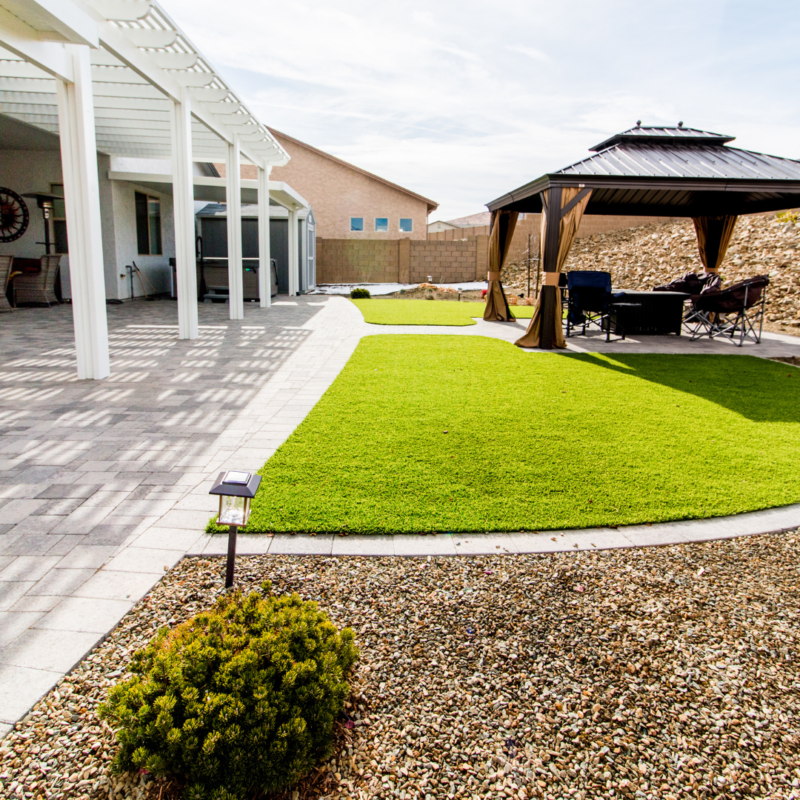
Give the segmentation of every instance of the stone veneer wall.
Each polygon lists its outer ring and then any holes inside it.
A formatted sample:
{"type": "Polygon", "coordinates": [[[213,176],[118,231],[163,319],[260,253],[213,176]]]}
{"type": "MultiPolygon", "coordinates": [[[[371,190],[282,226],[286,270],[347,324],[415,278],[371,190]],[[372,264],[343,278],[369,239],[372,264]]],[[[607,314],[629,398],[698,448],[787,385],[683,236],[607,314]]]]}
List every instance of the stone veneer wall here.
{"type": "Polygon", "coordinates": [[[388,282],[415,283],[425,282],[430,275],[435,283],[450,283],[485,279],[488,268],[488,236],[482,235],[458,241],[422,241],[407,239],[392,241],[327,239],[317,238],[317,282],[323,284],[367,282],[372,283],[388,282]]]}

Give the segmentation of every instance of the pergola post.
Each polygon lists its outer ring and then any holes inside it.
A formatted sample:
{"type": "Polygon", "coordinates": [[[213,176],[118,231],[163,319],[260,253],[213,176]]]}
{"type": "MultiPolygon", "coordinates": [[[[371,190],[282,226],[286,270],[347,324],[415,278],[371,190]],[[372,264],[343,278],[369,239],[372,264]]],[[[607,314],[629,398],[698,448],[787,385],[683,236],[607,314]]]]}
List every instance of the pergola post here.
{"type": "Polygon", "coordinates": [[[561,308],[558,286],[548,283],[548,273],[558,274],[559,231],[561,211],[561,186],[553,186],[549,189],[546,216],[545,240],[543,250],[543,279],[544,283],[541,290],[541,308],[540,349],[552,349],[557,317],[561,308]]]}
{"type": "Polygon", "coordinates": [[[227,146],[226,173],[227,184],[226,189],[227,211],[228,255],[229,311],[230,320],[239,320],[244,318],[243,288],[241,192],[240,147],[238,135],[234,135],[233,142],[227,146]]]}
{"type": "Polygon", "coordinates": [[[271,306],[270,226],[269,197],[269,179],[271,167],[258,167],[258,219],[259,289],[260,307],[266,308],[271,306]]]}
{"type": "Polygon", "coordinates": [[[288,290],[290,296],[295,296],[299,291],[299,257],[298,246],[299,242],[298,221],[298,214],[296,209],[290,209],[288,219],[288,253],[289,271],[288,290]]]}
{"type": "Polygon", "coordinates": [[[65,45],[72,64],[74,83],[57,80],[58,114],[65,204],[70,254],[70,278],[78,378],[83,379],[102,379],[110,375],[110,367],[103,257],[95,124],[89,47],[82,45],[65,45]]]}
{"type": "Polygon", "coordinates": [[[189,90],[184,88],[181,95],[181,101],[172,101],[171,124],[176,268],[179,339],[196,339],[198,335],[197,280],[195,256],[195,236],[191,115],[191,104],[189,90]]]}

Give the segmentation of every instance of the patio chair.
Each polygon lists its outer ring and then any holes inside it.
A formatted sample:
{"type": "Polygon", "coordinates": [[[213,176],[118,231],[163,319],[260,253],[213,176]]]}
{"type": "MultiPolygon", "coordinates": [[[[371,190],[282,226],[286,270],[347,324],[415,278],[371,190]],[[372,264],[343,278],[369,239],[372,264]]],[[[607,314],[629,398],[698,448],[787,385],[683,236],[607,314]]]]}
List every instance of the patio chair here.
{"type": "Polygon", "coordinates": [[[13,260],[13,256],[0,256],[0,312],[10,312],[13,310],[11,305],[8,301],[6,293],[8,286],[13,260]]]}
{"type": "Polygon", "coordinates": [[[769,283],[769,276],[762,275],[739,282],[721,290],[714,290],[692,297],[692,306],[695,313],[693,321],[690,325],[691,340],[694,341],[706,335],[710,338],[722,337],[730,340],[737,346],[741,346],[747,338],[757,344],[761,339],[766,298],[766,290],[769,283]]]}
{"type": "Polygon", "coordinates": [[[61,255],[43,255],[40,260],[40,273],[32,274],[22,273],[17,275],[14,280],[15,293],[17,306],[25,303],[50,305],[59,304],[55,294],[55,281],[61,259],[61,255]]]}
{"type": "Polygon", "coordinates": [[[697,296],[722,289],[722,278],[718,273],[705,272],[700,275],[691,271],[680,278],[676,279],[665,285],[654,287],[653,292],[683,292],[691,295],[692,302],[685,307],[683,323],[691,328],[701,321],[700,315],[704,313],[697,310],[694,305],[694,300],[697,296]]]}
{"type": "Polygon", "coordinates": [[[612,285],[610,273],[605,271],[570,271],[567,275],[567,289],[568,295],[566,325],[566,336],[570,337],[575,328],[582,326],[581,336],[586,334],[587,326],[595,325],[602,331],[605,327],[604,322],[607,317],[612,296],[611,291],[612,285]]]}

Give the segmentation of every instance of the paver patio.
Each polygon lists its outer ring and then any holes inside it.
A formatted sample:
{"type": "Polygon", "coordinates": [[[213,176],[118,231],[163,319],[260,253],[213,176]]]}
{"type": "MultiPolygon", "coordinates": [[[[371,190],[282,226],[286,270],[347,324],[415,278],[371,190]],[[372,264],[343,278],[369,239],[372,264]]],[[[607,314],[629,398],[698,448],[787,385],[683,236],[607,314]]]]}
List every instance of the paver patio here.
{"type": "MultiPolygon", "coordinates": [[[[0,736],[85,655],[185,553],[217,552],[220,542],[202,532],[216,504],[207,493],[212,478],[223,468],[258,469],[294,429],[330,385],[364,335],[419,333],[491,336],[508,341],[517,340],[528,321],[506,324],[480,322],[468,328],[369,326],[347,299],[305,296],[262,309],[246,303],[244,321],[230,322],[226,306],[200,305],[200,337],[195,341],[178,341],[175,305],[168,300],[108,307],[113,375],[102,383],[76,380],[71,308],[25,309],[3,316],[0,334],[3,356],[0,381],[0,736]]],[[[763,344],[738,350],[728,343],[656,337],[605,343],[603,335],[568,340],[572,352],[745,353],[763,356],[800,356],[800,339],[766,333],[763,344]]],[[[490,546],[510,553],[560,549],[561,542],[536,543],[503,536],[483,544],[470,537],[437,542],[446,537],[385,537],[366,546],[373,554],[448,554],[483,552],[490,546]]],[[[709,538],[789,527],[800,522],[798,508],[792,507],[735,524],[716,519],[679,532],[679,539],[709,538]]],[[[356,539],[243,537],[240,552],[366,552],[356,539]]],[[[663,543],[676,534],[654,526],[616,538],[607,530],[595,546],[663,543]]],[[[564,546],[573,546],[581,533],[564,537],[564,546]]]]}

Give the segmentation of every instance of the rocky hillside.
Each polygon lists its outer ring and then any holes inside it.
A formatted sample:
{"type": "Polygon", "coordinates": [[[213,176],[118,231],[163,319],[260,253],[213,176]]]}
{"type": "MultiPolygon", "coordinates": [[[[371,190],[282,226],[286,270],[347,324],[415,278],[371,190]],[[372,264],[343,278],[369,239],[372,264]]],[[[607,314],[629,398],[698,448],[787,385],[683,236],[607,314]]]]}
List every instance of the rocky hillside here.
{"type": "MultiPolygon", "coordinates": [[[[575,242],[565,269],[607,270],[611,273],[614,288],[651,289],[691,271],[702,271],[692,220],[680,222],[648,226],[592,236],[575,242]]],[[[741,217],[738,221],[730,247],[720,270],[725,285],[760,274],[769,274],[771,281],[767,297],[767,315],[765,327],[774,331],[797,334],[800,327],[800,223],[784,222],[771,215],[741,217]]],[[[523,264],[511,264],[504,270],[503,283],[515,294],[525,290],[527,267],[523,264]]]]}

